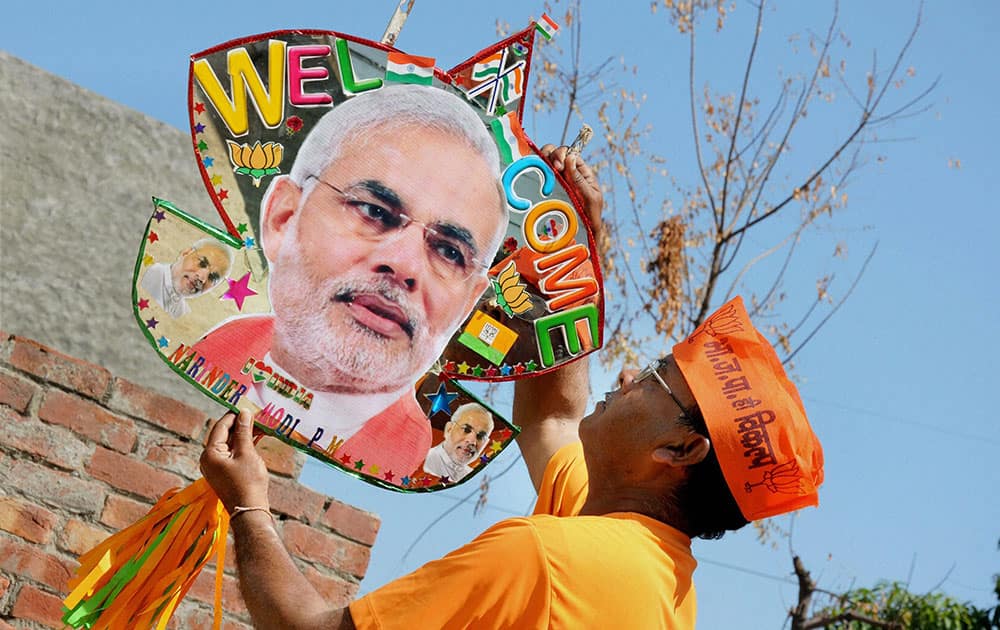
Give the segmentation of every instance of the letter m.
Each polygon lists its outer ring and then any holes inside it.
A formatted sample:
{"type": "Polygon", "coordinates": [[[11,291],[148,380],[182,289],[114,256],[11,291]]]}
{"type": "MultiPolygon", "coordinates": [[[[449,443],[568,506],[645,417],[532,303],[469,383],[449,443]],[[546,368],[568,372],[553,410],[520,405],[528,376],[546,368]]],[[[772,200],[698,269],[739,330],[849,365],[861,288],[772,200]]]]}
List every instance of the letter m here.
{"type": "Polygon", "coordinates": [[[247,91],[251,95],[253,103],[263,123],[269,128],[275,128],[282,122],[284,110],[285,56],[286,43],[278,40],[269,40],[267,62],[269,91],[265,86],[246,48],[241,47],[227,52],[227,70],[230,77],[230,98],[208,61],[204,58],[193,61],[192,72],[208,98],[234,137],[245,135],[249,129],[248,118],[247,91]]]}

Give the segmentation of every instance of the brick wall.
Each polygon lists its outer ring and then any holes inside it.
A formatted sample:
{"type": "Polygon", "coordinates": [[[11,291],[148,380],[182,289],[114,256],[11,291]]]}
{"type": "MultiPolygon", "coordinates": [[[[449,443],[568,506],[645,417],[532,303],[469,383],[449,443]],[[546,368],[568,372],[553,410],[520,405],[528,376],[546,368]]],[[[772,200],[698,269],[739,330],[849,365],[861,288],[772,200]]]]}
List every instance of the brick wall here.
{"type": "MultiPolygon", "coordinates": [[[[199,476],[197,462],[210,419],[200,411],[117,376],[103,368],[60,353],[31,340],[0,332],[0,628],[61,628],[61,600],[77,564],[75,558],[109,535],[139,519],[166,489],[190,483],[199,476]]],[[[269,437],[258,445],[272,472],[271,501],[284,542],[307,577],[332,605],[346,605],[358,590],[379,525],[377,517],[312,491],[295,481],[303,462],[301,455],[269,437]]],[[[172,627],[194,630],[211,627],[215,566],[207,566],[174,616],[172,627]]],[[[249,620],[231,564],[226,569],[224,596],[227,629],[247,628],[249,620]]]]}

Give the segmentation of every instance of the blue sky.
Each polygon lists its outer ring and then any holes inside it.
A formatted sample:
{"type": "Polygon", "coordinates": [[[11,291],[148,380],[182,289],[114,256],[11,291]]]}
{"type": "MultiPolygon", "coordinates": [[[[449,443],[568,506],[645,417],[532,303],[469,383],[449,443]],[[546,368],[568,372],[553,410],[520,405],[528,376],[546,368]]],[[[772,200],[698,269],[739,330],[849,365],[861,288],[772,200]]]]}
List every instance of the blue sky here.
{"type": "MultiPolygon", "coordinates": [[[[879,250],[853,297],[796,359],[796,373],[811,420],[825,447],[827,466],[820,507],[795,516],[792,537],[761,546],[749,530],[715,541],[695,542],[700,627],[780,628],[795,597],[789,549],[794,548],[823,588],[835,590],[875,583],[880,578],[907,580],[916,593],[937,587],[960,599],[991,605],[990,576],[1000,569],[999,429],[993,417],[997,387],[991,370],[999,355],[994,236],[998,229],[996,160],[998,109],[995,61],[999,57],[1000,5],[984,1],[926,4],[922,27],[906,65],[914,67],[917,86],[941,77],[927,113],[888,128],[849,188],[850,207],[819,235],[849,242],[852,266],[838,269],[838,291],[876,240],[879,250]]],[[[231,38],[282,28],[327,28],[378,40],[395,3],[384,0],[364,2],[291,2],[276,10],[263,3],[124,3],[19,3],[6,9],[0,28],[0,49],[177,128],[185,128],[188,56],[231,38]]],[[[372,489],[320,466],[308,466],[304,479],[321,491],[378,512],[384,521],[364,590],[369,590],[466,541],[494,521],[529,509],[532,499],[524,466],[518,465],[491,485],[489,508],[476,518],[467,504],[454,510],[405,560],[401,558],[418,533],[473,489],[467,486],[433,496],[403,496],[372,489]]],[[[653,142],[678,176],[691,173],[691,140],[686,121],[686,42],[665,24],[663,12],[651,17],[647,2],[585,5],[583,37],[585,66],[614,55],[639,66],[638,78],[622,75],[620,82],[648,94],[644,120],[654,126],[653,142]]],[[[497,17],[517,27],[541,11],[541,3],[520,0],[491,4],[442,0],[418,2],[397,46],[404,51],[436,57],[447,68],[494,41],[497,17]]],[[[884,66],[905,38],[918,6],[913,1],[843,2],[840,25],[850,38],[849,69],[864,69],[876,49],[884,66]]],[[[767,11],[757,82],[763,97],[788,60],[789,34],[823,30],[831,10],[825,3],[784,3],[767,11]]],[[[739,2],[723,37],[705,33],[698,75],[722,92],[735,89],[749,37],[753,7],[739,2]]],[[[850,127],[849,110],[815,108],[821,129],[799,140],[796,156],[822,151],[829,136],[850,127]]],[[[807,269],[793,275],[788,291],[809,296],[817,273],[826,271],[829,250],[806,252],[807,269]]],[[[562,121],[534,118],[526,126],[539,144],[556,137],[562,121]]],[[[594,381],[599,395],[611,376],[595,368],[594,381]]],[[[513,448],[492,466],[496,475],[513,456],[513,448]]],[[[171,191],[149,191],[169,199],[171,191]]],[[[777,520],[786,529],[791,518],[777,520]]]]}

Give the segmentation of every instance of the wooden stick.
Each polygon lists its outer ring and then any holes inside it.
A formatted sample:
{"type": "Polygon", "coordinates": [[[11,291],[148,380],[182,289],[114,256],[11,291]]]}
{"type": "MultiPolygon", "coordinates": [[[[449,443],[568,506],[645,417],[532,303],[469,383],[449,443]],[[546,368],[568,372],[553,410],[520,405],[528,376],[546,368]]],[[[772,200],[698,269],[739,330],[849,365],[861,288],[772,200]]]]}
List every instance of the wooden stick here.
{"type": "Polygon", "coordinates": [[[414,5],[415,0],[401,0],[390,20],[381,39],[381,43],[391,46],[394,45],[407,18],[414,5]]]}

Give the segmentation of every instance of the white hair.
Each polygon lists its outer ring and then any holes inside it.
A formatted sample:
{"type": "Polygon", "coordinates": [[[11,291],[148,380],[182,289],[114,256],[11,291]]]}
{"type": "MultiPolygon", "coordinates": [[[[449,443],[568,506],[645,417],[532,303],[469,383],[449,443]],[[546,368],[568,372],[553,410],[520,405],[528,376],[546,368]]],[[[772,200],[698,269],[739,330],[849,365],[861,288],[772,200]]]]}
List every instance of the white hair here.
{"type": "Polygon", "coordinates": [[[226,246],[213,238],[207,237],[194,242],[189,248],[194,252],[199,251],[205,247],[213,247],[224,254],[228,259],[227,272],[231,269],[234,261],[234,254],[231,248],[226,246]]]}
{"type": "Polygon", "coordinates": [[[320,176],[337,157],[345,140],[354,135],[363,135],[374,127],[396,128],[411,125],[437,130],[461,138],[483,157],[494,179],[499,180],[501,166],[499,152],[482,119],[476,114],[471,105],[458,96],[443,89],[429,86],[406,84],[390,84],[380,89],[360,94],[336,106],[316,123],[299,150],[289,176],[301,189],[309,176],[320,176]]]}
{"type": "Polygon", "coordinates": [[[491,432],[494,425],[493,414],[482,405],[474,402],[470,402],[459,406],[452,415],[448,423],[449,424],[456,423],[463,416],[469,413],[478,412],[484,413],[491,425],[491,432]]]}

